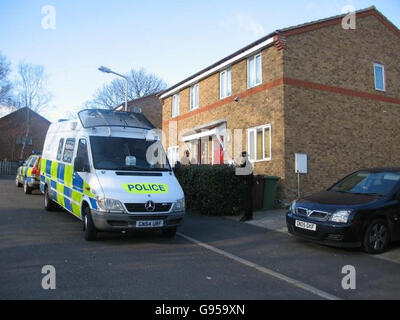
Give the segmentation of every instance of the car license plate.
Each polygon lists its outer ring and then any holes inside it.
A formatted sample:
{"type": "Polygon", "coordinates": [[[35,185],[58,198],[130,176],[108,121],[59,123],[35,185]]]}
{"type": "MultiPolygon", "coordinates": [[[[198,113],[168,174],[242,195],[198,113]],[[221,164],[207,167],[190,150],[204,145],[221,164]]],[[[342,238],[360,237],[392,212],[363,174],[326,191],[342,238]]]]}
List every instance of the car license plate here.
{"type": "Polygon", "coordinates": [[[149,220],[145,221],[137,221],[136,223],[136,227],[141,228],[147,228],[162,227],[164,223],[164,221],[162,220],[149,220]]]}
{"type": "Polygon", "coordinates": [[[305,221],[296,220],[295,222],[295,226],[299,228],[312,231],[316,231],[316,224],[312,223],[304,222],[305,221]]]}

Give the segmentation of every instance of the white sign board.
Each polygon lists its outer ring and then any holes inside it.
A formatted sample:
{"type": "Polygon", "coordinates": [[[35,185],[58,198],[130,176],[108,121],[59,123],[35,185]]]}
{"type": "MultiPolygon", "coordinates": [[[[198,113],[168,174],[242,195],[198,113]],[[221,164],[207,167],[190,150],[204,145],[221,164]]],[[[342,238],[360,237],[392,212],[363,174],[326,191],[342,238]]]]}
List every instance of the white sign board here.
{"type": "Polygon", "coordinates": [[[295,172],[297,173],[306,174],[307,172],[307,154],[296,153],[295,156],[295,172]]]}

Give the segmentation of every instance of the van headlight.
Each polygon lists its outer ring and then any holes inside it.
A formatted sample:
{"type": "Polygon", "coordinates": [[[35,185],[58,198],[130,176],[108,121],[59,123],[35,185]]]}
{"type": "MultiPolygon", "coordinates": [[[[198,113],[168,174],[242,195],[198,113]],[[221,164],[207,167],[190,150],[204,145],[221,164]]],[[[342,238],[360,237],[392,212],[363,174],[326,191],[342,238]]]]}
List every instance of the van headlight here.
{"type": "Polygon", "coordinates": [[[185,198],[182,198],[180,199],[175,202],[174,201],[173,207],[173,211],[185,211],[185,198]]]}
{"type": "Polygon", "coordinates": [[[334,222],[343,223],[347,223],[350,215],[353,212],[350,210],[340,210],[333,213],[330,219],[330,221],[334,222]]]}
{"type": "Polygon", "coordinates": [[[118,213],[125,212],[124,208],[122,204],[119,200],[117,200],[106,198],[100,198],[96,200],[99,208],[99,211],[105,212],[109,212],[118,213]]]}

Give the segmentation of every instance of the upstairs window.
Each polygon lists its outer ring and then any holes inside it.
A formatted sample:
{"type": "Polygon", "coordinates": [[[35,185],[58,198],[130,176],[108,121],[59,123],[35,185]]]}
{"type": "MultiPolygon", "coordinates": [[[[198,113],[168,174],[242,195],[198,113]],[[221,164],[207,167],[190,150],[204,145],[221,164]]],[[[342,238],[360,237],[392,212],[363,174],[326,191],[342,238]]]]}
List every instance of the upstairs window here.
{"type": "Polygon", "coordinates": [[[231,69],[229,68],[220,73],[220,99],[222,99],[230,96],[231,94],[231,69]]]}
{"type": "Polygon", "coordinates": [[[249,58],[247,64],[247,74],[248,88],[251,88],[260,84],[261,84],[262,80],[262,68],[261,57],[261,53],[259,53],[249,58]]]}
{"type": "Polygon", "coordinates": [[[194,84],[190,89],[190,110],[193,110],[198,108],[199,106],[199,84],[194,84]]]}
{"type": "Polygon", "coordinates": [[[179,109],[180,99],[179,94],[174,94],[172,98],[172,117],[175,117],[179,115],[179,109]]]}
{"type": "Polygon", "coordinates": [[[384,65],[376,63],[374,63],[374,73],[375,89],[379,91],[384,91],[386,90],[385,85],[385,72],[384,65]]]}

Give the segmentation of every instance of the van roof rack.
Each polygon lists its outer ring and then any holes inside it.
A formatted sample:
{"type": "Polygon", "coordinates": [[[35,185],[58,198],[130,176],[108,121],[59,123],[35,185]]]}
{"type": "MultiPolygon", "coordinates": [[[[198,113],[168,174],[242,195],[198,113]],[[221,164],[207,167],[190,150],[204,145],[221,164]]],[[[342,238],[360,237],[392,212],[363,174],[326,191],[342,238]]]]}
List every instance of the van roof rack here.
{"type": "Polygon", "coordinates": [[[78,117],[81,123],[84,128],[105,127],[117,127],[136,128],[150,130],[155,128],[147,118],[141,113],[120,111],[103,109],[86,109],[78,112],[78,117]]]}

